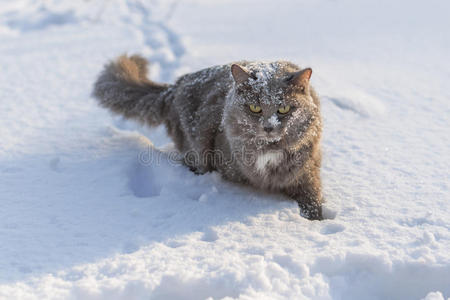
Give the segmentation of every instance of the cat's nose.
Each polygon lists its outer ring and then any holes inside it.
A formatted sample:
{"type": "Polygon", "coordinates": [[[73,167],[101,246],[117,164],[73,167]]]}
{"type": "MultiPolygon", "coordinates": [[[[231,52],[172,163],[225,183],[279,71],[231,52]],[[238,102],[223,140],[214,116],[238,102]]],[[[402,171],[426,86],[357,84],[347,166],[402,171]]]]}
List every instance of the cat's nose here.
{"type": "Polygon", "coordinates": [[[264,131],[267,131],[265,132],[270,133],[272,131],[273,131],[274,128],[272,127],[264,127],[264,131]]]}

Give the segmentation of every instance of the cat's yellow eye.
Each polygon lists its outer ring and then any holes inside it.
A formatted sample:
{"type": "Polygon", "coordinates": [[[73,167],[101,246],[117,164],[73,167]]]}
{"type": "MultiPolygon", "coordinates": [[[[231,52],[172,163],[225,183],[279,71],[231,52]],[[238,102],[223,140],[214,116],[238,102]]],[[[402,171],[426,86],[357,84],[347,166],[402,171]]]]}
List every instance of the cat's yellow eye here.
{"type": "Polygon", "coordinates": [[[290,106],[288,105],[284,106],[283,106],[278,109],[278,113],[283,114],[285,114],[289,112],[290,110],[290,106]]]}
{"type": "Polygon", "coordinates": [[[260,106],[256,105],[252,105],[254,104],[250,105],[249,106],[250,110],[255,113],[260,113],[262,110],[260,106]]]}

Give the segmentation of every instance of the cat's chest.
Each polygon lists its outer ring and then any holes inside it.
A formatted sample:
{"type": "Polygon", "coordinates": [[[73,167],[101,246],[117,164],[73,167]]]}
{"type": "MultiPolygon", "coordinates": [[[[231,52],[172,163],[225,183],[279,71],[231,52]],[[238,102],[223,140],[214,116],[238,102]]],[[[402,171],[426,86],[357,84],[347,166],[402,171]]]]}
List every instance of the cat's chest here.
{"type": "Polygon", "coordinates": [[[256,156],[256,159],[253,167],[258,174],[261,175],[265,175],[269,172],[275,168],[279,167],[283,160],[284,156],[282,151],[270,151],[262,153],[261,153],[256,156]]]}
{"type": "Polygon", "coordinates": [[[247,175],[248,180],[254,185],[264,189],[271,190],[290,185],[295,177],[299,170],[299,166],[295,164],[292,160],[288,159],[287,154],[281,150],[276,151],[268,151],[257,155],[252,166],[250,166],[247,175]]]}

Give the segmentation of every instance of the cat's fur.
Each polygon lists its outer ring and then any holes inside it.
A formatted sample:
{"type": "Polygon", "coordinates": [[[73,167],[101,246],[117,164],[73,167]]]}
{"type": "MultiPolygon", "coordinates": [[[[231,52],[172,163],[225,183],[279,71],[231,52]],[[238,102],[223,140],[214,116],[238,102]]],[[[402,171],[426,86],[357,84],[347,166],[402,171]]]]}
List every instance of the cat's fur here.
{"type": "Polygon", "coordinates": [[[151,126],[164,124],[176,147],[184,157],[185,164],[198,173],[216,170],[225,178],[232,181],[251,185],[259,189],[282,193],[296,200],[299,204],[302,215],[310,219],[322,219],[321,205],[322,201],[320,174],[321,156],[320,152],[321,122],[319,98],[309,83],[312,69],[301,69],[290,62],[280,61],[269,63],[243,61],[235,64],[216,66],[182,76],[172,85],[156,83],[147,79],[147,61],[139,56],[122,56],[107,65],[95,84],[93,94],[102,106],[127,118],[137,120],[151,126]],[[278,108],[284,105],[291,105],[291,111],[285,115],[278,113],[278,108]],[[251,112],[249,108],[250,104],[260,105],[262,112],[258,114],[251,112]]]}

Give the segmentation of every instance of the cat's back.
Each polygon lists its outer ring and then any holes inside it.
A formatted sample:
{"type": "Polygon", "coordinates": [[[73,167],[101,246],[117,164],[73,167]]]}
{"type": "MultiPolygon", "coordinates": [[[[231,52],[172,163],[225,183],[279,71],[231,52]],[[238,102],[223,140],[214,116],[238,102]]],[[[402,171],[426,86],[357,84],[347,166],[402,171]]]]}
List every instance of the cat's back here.
{"type": "Polygon", "coordinates": [[[174,139],[178,149],[182,151],[196,150],[199,153],[206,149],[211,149],[215,138],[219,131],[219,127],[221,122],[226,97],[233,85],[229,65],[218,65],[181,76],[171,87],[169,93],[169,102],[170,109],[169,117],[170,121],[169,132],[174,139]]]}
{"type": "Polygon", "coordinates": [[[180,94],[185,94],[185,96],[200,96],[204,98],[208,97],[208,94],[220,91],[228,91],[232,86],[232,79],[230,73],[230,64],[225,65],[219,65],[207,68],[191,73],[186,74],[178,78],[174,86],[175,86],[180,94]]]}

